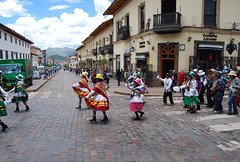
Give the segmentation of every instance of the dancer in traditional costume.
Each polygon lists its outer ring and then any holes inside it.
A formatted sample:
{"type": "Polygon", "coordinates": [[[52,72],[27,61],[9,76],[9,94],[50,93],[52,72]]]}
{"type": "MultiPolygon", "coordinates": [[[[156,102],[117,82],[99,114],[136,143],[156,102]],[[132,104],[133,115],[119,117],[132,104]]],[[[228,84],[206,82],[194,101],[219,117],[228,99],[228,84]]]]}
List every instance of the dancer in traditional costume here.
{"type": "Polygon", "coordinates": [[[77,109],[81,109],[82,98],[87,96],[91,90],[88,85],[88,78],[87,80],[88,73],[86,72],[82,72],[82,80],[79,82],[73,85],[72,87],[75,93],[78,94],[79,100],[79,107],[78,105],[77,109]]]}
{"type": "MultiPolygon", "coordinates": [[[[2,88],[1,86],[0,88],[0,117],[3,116],[7,116],[6,105],[5,107],[6,102],[8,103],[10,102],[6,100],[6,99],[8,95],[2,88]]],[[[2,127],[2,131],[5,131],[8,127],[0,118],[0,124],[2,127]]]]}
{"type": "Polygon", "coordinates": [[[187,84],[180,86],[181,89],[185,88],[184,97],[184,104],[189,106],[189,109],[186,111],[189,111],[191,113],[196,113],[196,108],[195,110],[197,103],[198,105],[198,92],[196,88],[197,87],[197,83],[195,79],[194,78],[195,74],[192,72],[190,72],[188,76],[189,78],[187,84]]]}
{"type": "Polygon", "coordinates": [[[131,111],[135,112],[136,118],[133,120],[140,120],[140,118],[141,117],[143,116],[144,112],[142,112],[144,100],[143,101],[143,96],[145,92],[144,88],[140,85],[141,83],[141,81],[138,77],[134,82],[132,87],[129,82],[128,84],[127,82],[127,87],[131,90],[132,90],[131,98],[130,101],[131,102],[130,111],[131,111]],[[140,115],[140,116],[139,118],[139,113],[140,115]]]}
{"type": "Polygon", "coordinates": [[[104,116],[104,119],[100,121],[108,122],[108,118],[105,112],[109,110],[109,99],[107,95],[106,90],[107,86],[106,85],[103,81],[103,78],[101,74],[97,74],[96,77],[96,82],[97,82],[95,86],[91,92],[86,96],[86,103],[89,108],[93,110],[93,118],[88,121],[95,122],[96,122],[96,111],[102,111],[104,116]]]}
{"type": "Polygon", "coordinates": [[[23,77],[20,73],[18,76],[16,76],[17,81],[15,87],[7,93],[10,93],[14,91],[15,92],[11,101],[12,103],[16,103],[16,110],[13,112],[19,112],[19,103],[22,101],[26,107],[25,111],[29,111],[30,109],[27,103],[28,99],[28,94],[24,88],[23,77]]]}

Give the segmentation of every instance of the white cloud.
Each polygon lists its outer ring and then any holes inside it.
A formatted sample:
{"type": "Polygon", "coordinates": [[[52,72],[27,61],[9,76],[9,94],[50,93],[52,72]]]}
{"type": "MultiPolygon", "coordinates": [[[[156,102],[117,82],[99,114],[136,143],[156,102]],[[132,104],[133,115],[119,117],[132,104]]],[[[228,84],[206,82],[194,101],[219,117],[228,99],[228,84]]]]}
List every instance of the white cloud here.
{"type": "MultiPolygon", "coordinates": [[[[0,16],[5,17],[11,17],[18,14],[24,15],[25,14],[26,16],[26,11],[27,11],[23,6],[23,4],[18,0],[6,0],[2,2],[0,2],[0,16]]],[[[25,4],[26,4],[27,1],[22,2],[25,4]]]]}
{"type": "Polygon", "coordinates": [[[69,8],[71,6],[65,5],[56,5],[58,6],[53,6],[48,9],[50,11],[55,10],[59,10],[69,8]]]}
{"type": "Polygon", "coordinates": [[[95,9],[97,13],[102,14],[103,14],[106,9],[111,5],[111,2],[107,0],[94,0],[95,5],[95,9]]]}
{"type": "Polygon", "coordinates": [[[77,3],[81,3],[84,1],[80,0],[48,0],[53,3],[58,2],[66,2],[72,4],[77,3]]]}

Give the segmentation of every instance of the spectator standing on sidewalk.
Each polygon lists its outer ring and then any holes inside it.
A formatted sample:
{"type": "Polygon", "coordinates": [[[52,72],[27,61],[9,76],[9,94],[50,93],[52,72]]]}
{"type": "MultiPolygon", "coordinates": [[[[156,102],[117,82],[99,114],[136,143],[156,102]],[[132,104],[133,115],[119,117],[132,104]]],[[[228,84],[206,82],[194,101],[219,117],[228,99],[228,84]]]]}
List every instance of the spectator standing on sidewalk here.
{"type": "Polygon", "coordinates": [[[124,81],[124,71],[125,70],[121,69],[121,80],[124,81]]]}
{"type": "Polygon", "coordinates": [[[89,108],[93,110],[93,118],[88,121],[95,122],[96,122],[96,112],[101,110],[104,116],[103,120],[100,121],[107,122],[108,122],[108,118],[105,112],[109,110],[109,99],[106,92],[106,88],[107,88],[105,83],[103,82],[103,78],[101,74],[97,74],[96,77],[96,82],[97,82],[95,86],[91,92],[86,96],[86,103],[89,108]]]}
{"type": "Polygon", "coordinates": [[[213,71],[211,68],[209,71],[208,69],[208,74],[207,89],[207,97],[208,105],[207,103],[208,106],[206,107],[211,108],[214,106],[213,98],[212,100],[213,97],[213,94],[211,92],[211,88],[213,84],[214,79],[213,78],[213,71]]]}
{"type": "Polygon", "coordinates": [[[172,76],[173,86],[176,86],[178,81],[178,76],[176,72],[175,71],[174,69],[172,72],[172,76]]]}
{"type": "Polygon", "coordinates": [[[240,80],[238,79],[235,71],[231,71],[229,74],[230,77],[230,81],[228,95],[229,96],[228,105],[229,107],[227,115],[236,114],[238,114],[238,112],[236,104],[236,98],[239,94],[238,92],[240,88],[240,80]],[[232,111],[232,105],[233,107],[233,114],[232,111]]]}
{"type": "Polygon", "coordinates": [[[118,82],[118,86],[120,86],[120,84],[121,74],[120,69],[118,69],[115,76],[116,77],[118,82]]]}
{"type": "Polygon", "coordinates": [[[213,94],[214,98],[213,96],[214,106],[214,114],[222,113],[223,112],[222,101],[224,94],[224,87],[225,83],[220,79],[220,75],[216,73],[215,75],[214,73],[214,80],[213,85],[211,91],[212,89],[213,94]]]}
{"type": "Polygon", "coordinates": [[[168,73],[167,72],[166,77],[167,78],[163,79],[158,75],[156,78],[162,81],[163,83],[164,81],[164,88],[163,103],[166,104],[167,104],[167,97],[169,96],[170,103],[173,105],[174,104],[172,96],[172,91],[171,86],[172,88],[172,82],[173,84],[171,77],[170,79],[171,75],[168,73]]]}
{"type": "MultiPolygon", "coordinates": [[[[240,93],[236,98],[236,104],[239,108],[240,106],[240,93]]],[[[240,71],[236,71],[238,72],[236,73],[239,80],[240,78],[240,71]]]]}
{"type": "Polygon", "coordinates": [[[130,111],[131,111],[135,112],[136,118],[133,120],[140,120],[140,118],[141,117],[143,116],[144,112],[142,112],[143,106],[143,95],[145,92],[141,85],[140,87],[141,81],[138,77],[134,82],[132,87],[129,82],[128,84],[127,82],[127,86],[132,92],[130,102],[131,102],[130,111]],[[140,115],[140,116],[139,118],[139,113],[140,115]]]}
{"type": "Polygon", "coordinates": [[[182,89],[184,88],[185,89],[184,98],[184,104],[189,106],[189,109],[186,111],[189,111],[191,113],[196,113],[196,112],[195,108],[198,103],[198,93],[196,87],[197,87],[197,83],[195,79],[194,78],[195,74],[192,72],[190,72],[188,76],[188,80],[187,84],[180,87],[182,89]]]}
{"type": "Polygon", "coordinates": [[[127,81],[131,84],[133,81],[133,76],[134,72],[133,74],[132,70],[131,68],[128,74],[128,78],[127,81]]]}
{"type": "Polygon", "coordinates": [[[207,75],[206,77],[205,72],[202,71],[204,70],[199,70],[198,74],[200,78],[200,80],[202,84],[202,86],[199,94],[199,98],[200,104],[204,104],[204,94],[206,90],[207,86],[207,75]]]}
{"type": "Polygon", "coordinates": [[[83,72],[82,75],[82,80],[79,82],[73,85],[72,87],[75,93],[78,94],[79,102],[79,107],[78,105],[77,109],[81,109],[82,98],[87,96],[91,90],[88,85],[88,80],[87,78],[88,74],[87,72],[83,72]]]}
{"type": "Polygon", "coordinates": [[[185,73],[183,69],[182,69],[180,73],[179,74],[178,80],[179,80],[180,85],[182,85],[184,81],[185,75],[185,73]]]}

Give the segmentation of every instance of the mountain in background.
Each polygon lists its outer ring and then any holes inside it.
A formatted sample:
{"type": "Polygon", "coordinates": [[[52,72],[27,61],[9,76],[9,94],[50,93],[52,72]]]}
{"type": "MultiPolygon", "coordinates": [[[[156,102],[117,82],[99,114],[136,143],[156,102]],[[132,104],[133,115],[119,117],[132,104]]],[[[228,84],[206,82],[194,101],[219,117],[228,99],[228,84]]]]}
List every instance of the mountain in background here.
{"type": "Polygon", "coordinates": [[[58,55],[50,55],[52,56],[48,56],[48,58],[61,61],[66,61],[68,57],[66,55],[65,57],[58,55]]]}
{"type": "Polygon", "coordinates": [[[62,48],[48,48],[46,49],[47,57],[50,58],[50,56],[54,55],[58,55],[64,57],[66,57],[75,53],[77,53],[74,48],[69,48],[66,47],[62,48]]]}

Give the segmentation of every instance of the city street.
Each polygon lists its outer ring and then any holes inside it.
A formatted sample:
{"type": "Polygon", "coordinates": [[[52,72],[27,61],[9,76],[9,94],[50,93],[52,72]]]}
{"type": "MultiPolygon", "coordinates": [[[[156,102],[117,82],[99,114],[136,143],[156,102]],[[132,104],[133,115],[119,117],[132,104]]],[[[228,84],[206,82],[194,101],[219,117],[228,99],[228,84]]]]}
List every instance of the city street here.
{"type": "MultiPolygon", "coordinates": [[[[228,97],[225,95],[223,103],[225,113],[217,115],[212,114],[212,110],[203,105],[198,113],[194,114],[186,113],[186,109],[183,108],[182,97],[174,97],[175,106],[163,105],[162,96],[151,96],[145,97],[146,103],[143,109],[145,113],[140,121],[134,121],[135,114],[129,111],[130,105],[129,96],[113,93],[113,89],[117,89],[117,81],[112,79],[110,83],[111,90],[108,94],[110,99],[110,110],[107,112],[109,120],[108,124],[100,121],[103,117],[102,112],[97,112],[97,123],[92,123],[88,121],[92,116],[92,111],[88,109],[84,103],[81,110],[75,109],[78,105],[78,98],[71,86],[80,80],[80,77],[68,71],[61,70],[48,82],[40,89],[36,92],[30,92],[28,103],[30,108],[30,112],[25,112],[25,107],[21,102],[20,107],[20,113],[14,113],[15,105],[11,104],[7,106],[8,116],[0,118],[10,127],[4,132],[0,131],[0,161],[63,161],[115,161],[160,161],[164,162],[169,161],[239,161],[240,157],[240,121],[239,116],[235,115],[230,116],[226,115],[228,97]]],[[[91,89],[93,83],[89,83],[91,89]]]]}

